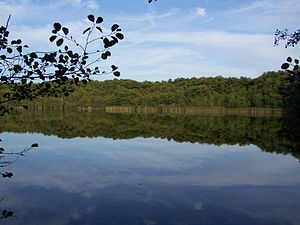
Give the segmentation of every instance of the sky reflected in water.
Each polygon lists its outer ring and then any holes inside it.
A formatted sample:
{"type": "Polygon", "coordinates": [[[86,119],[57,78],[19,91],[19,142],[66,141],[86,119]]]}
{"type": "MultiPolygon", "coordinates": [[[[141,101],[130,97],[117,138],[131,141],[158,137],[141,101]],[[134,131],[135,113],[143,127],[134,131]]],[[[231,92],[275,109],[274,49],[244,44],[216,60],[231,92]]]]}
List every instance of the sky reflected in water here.
{"type": "Polygon", "coordinates": [[[3,143],[8,151],[16,151],[37,142],[40,147],[32,150],[6,169],[14,172],[12,179],[1,179],[0,194],[5,197],[0,203],[0,207],[14,211],[15,217],[0,221],[4,224],[113,224],[143,224],[147,225],[162,224],[273,224],[300,224],[300,165],[298,159],[292,156],[264,152],[255,146],[192,144],[187,142],[179,143],[163,139],[149,138],[136,138],[128,140],[114,140],[106,138],[84,138],[62,139],[57,137],[31,134],[0,133],[3,143]]]}

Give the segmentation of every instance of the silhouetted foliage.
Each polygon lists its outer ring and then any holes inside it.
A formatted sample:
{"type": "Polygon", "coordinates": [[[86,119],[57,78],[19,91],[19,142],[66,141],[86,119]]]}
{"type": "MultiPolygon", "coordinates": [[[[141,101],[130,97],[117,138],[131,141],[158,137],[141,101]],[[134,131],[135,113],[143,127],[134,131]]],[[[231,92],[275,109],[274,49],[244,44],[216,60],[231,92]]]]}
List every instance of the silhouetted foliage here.
{"type": "MultiPolygon", "coordinates": [[[[37,148],[39,144],[35,143],[28,147],[24,148],[22,151],[16,152],[6,152],[3,146],[0,146],[0,168],[4,168],[9,166],[16,162],[19,158],[20,156],[24,156],[27,152],[34,148],[37,148]]],[[[0,176],[1,174],[3,178],[10,178],[14,175],[13,174],[12,172],[6,172],[8,171],[2,172],[0,170],[0,176]]],[[[1,140],[0,142],[2,142],[1,140]]]]}
{"type": "Polygon", "coordinates": [[[8,210],[2,210],[1,214],[0,219],[12,217],[14,213],[12,211],[8,210]]]}
{"type": "Polygon", "coordinates": [[[56,45],[57,50],[44,52],[36,51],[30,51],[28,45],[24,44],[21,39],[10,40],[8,27],[10,16],[8,20],[6,26],[0,26],[0,85],[2,93],[2,97],[0,101],[0,114],[2,115],[12,110],[15,103],[26,99],[31,100],[39,96],[53,96],[57,97],[63,95],[68,96],[72,89],[72,84],[85,83],[90,80],[91,76],[111,73],[116,76],[121,76],[117,66],[111,65],[111,71],[105,71],[100,68],[98,62],[105,60],[111,56],[111,48],[124,38],[124,37],[118,24],[113,24],[110,31],[106,35],[103,31],[102,27],[103,18],[88,14],[87,19],[92,24],[83,31],[85,43],[81,43],[72,36],[68,28],[57,22],[53,24],[53,29],[49,41],[56,45]],[[96,49],[92,48],[91,45],[97,45],[96,49]],[[38,85],[33,81],[39,81],[38,85]],[[101,50],[98,46],[102,46],[101,50]]]}
{"type": "MultiPolygon", "coordinates": [[[[288,101],[289,105],[293,105],[294,107],[299,108],[300,102],[300,74],[299,63],[299,59],[294,59],[291,57],[287,57],[286,62],[281,65],[281,68],[287,72],[289,76],[287,78],[291,84],[289,89],[286,93],[286,95],[290,97],[288,97],[288,101]]],[[[288,29],[285,29],[281,31],[280,30],[276,30],[275,35],[275,39],[274,44],[278,46],[280,41],[284,41],[285,43],[285,48],[291,47],[295,47],[299,43],[300,39],[300,29],[299,29],[292,33],[288,33],[288,29]]]]}
{"type": "MultiPolygon", "coordinates": [[[[292,47],[294,47],[299,43],[300,39],[300,29],[299,29],[292,33],[288,33],[288,29],[280,30],[277,29],[275,33],[275,38],[274,45],[279,45],[280,40],[285,42],[285,48],[292,47]]],[[[300,59],[292,59],[292,57],[288,57],[285,63],[283,63],[281,67],[282,69],[287,71],[290,75],[290,81],[293,82],[299,82],[300,80],[299,60],[300,59]]]]}
{"type": "Polygon", "coordinates": [[[274,44],[277,45],[278,45],[280,41],[285,41],[285,47],[293,47],[299,43],[300,39],[300,29],[299,29],[293,33],[288,33],[288,29],[280,30],[277,29],[275,32],[275,39],[274,44]]]}
{"type": "MultiPolygon", "coordinates": [[[[6,152],[4,148],[4,147],[1,146],[0,149],[0,169],[5,168],[11,165],[16,162],[19,158],[20,156],[24,156],[27,152],[34,148],[37,148],[39,144],[35,143],[28,147],[24,148],[22,151],[18,152],[6,152]]],[[[13,216],[14,215],[13,211],[5,209],[3,209],[1,215],[0,214],[0,219],[5,219],[13,216]]],[[[0,175],[4,178],[12,178],[14,174],[11,172],[6,171],[4,172],[0,171],[0,175]]],[[[6,198],[4,196],[1,200],[0,198],[0,202],[6,198]]],[[[0,141],[1,142],[2,142],[1,138],[0,141]]]]}

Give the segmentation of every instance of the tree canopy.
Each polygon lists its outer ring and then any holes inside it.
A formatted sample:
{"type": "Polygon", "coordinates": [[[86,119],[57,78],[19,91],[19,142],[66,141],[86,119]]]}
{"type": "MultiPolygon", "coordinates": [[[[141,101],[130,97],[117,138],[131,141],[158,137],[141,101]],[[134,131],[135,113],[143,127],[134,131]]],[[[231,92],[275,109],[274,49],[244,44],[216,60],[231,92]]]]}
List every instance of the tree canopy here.
{"type": "Polygon", "coordinates": [[[290,109],[300,108],[299,100],[300,96],[298,89],[295,89],[295,84],[290,82],[288,73],[283,71],[277,72],[267,72],[257,78],[253,79],[244,77],[238,78],[226,78],[219,76],[215,77],[183,78],[179,78],[172,80],[157,82],[152,82],[148,81],[140,82],[132,80],[117,79],[113,80],[99,81],[93,80],[86,85],[82,83],[78,85],[72,85],[73,91],[68,97],[62,96],[58,98],[48,97],[38,98],[31,102],[25,102],[29,107],[34,108],[40,107],[46,109],[54,108],[77,109],[82,107],[101,108],[111,106],[131,106],[135,107],[152,106],[187,106],[244,108],[249,107],[290,108],[290,109]]]}

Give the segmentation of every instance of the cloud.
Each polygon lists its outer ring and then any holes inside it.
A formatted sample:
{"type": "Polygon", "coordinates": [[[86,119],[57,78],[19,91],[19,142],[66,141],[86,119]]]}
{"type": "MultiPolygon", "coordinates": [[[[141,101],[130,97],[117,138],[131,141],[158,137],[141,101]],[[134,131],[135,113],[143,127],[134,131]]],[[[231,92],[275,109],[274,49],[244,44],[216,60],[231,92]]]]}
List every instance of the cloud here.
{"type": "Polygon", "coordinates": [[[71,1],[70,1],[72,5],[78,8],[87,8],[96,10],[100,8],[98,7],[100,7],[96,1],[91,0],[85,1],[87,0],[73,0],[71,1]]]}
{"type": "MultiPolygon", "coordinates": [[[[119,23],[126,37],[117,47],[112,49],[112,55],[110,62],[119,66],[122,73],[122,78],[127,78],[141,80],[159,80],[179,77],[190,77],[195,75],[258,76],[268,70],[278,70],[287,56],[297,56],[296,48],[286,49],[282,47],[273,47],[274,31],[278,28],[284,28],[287,23],[290,30],[294,30],[295,26],[298,26],[299,10],[294,7],[297,0],[286,0],[284,4],[277,0],[261,0],[251,2],[247,4],[238,4],[227,1],[223,5],[219,3],[213,6],[207,4],[204,8],[191,6],[182,8],[176,8],[176,4],[164,9],[148,7],[137,11],[127,11],[126,7],[122,8],[118,14],[108,10],[104,16],[106,26],[115,23],[119,23]],[[209,9],[210,16],[206,15],[209,9]]],[[[100,7],[97,1],[89,0],[66,0],[62,1],[56,0],[47,2],[27,0],[27,1],[13,0],[15,1],[0,1],[0,5],[4,10],[0,11],[0,20],[6,22],[8,12],[14,12],[10,27],[14,37],[21,38],[34,49],[44,49],[53,47],[48,40],[53,22],[58,21],[67,26],[75,37],[80,37],[86,25],[84,21],[87,14],[92,10],[100,7]],[[33,18],[40,18],[36,22],[33,18]],[[44,14],[50,15],[45,18],[44,14]]],[[[102,2],[101,8],[106,9],[107,5],[114,4],[102,2]]],[[[118,3],[118,7],[122,4],[129,5],[125,0],[124,3],[118,3]]]]}
{"type": "Polygon", "coordinates": [[[206,13],[206,9],[205,8],[197,7],[196,8],[196,14],[199,16],[204,16],[208,13],[206,13]]]}
{"type": "Polygon", "coordinates": [[[296,56],[296,49],[286,49],[273,46],[273,35],[261,34],[245,34],[223,31],[204,31],[200,32],[194,31],[175,31],[173,32],[132,32],[127,35],[126,44],[114,52],[114,58],[122,69],[124,78],[143,80],[165,79],[180,77],[204,76],[211,75],[236,76],[247,76],[256,77],[269,70],[278,70],[287,55],[292,55],[296,56]],[[126,49],[132,49],[127,52],[126,49]]]}
{"type": "Polygon", "coordinates": [[[252,2],[251,4],[240,7],[231,11],[232,13],[243,12],[249,11],[253,10],[262,9],[267,5],[267,2],[265,1],[254,1],[256,2],[252,2]]]}

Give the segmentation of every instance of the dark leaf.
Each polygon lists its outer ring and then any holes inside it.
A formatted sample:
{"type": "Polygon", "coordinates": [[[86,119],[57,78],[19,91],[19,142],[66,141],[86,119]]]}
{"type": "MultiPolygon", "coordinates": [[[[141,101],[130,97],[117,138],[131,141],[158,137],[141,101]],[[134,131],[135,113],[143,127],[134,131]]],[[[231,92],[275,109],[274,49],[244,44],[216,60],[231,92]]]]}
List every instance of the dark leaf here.
{"type": "MultiPolygon", "coordinates": [[[[4,82],[7,82],[7,78],[8,80],[7,76],[1,76],[0,80],[4,82]]],[[[5,93],[8,94],[10,93],[5,93]]],[[[4,97],[5,97],[5,96],[4,95],[4,97]]]]}
{"type": "Polygon", "coordinates": [[[96,29],[98,29],[102,34],[103,32],[103,31],[101,27],[97,26],[96,29]]]}
{"type": "Polygon", "coordinates": [[[18,46],[17,49],[18,52],[21,53],[22,53],[22,46],[18,46]]]}
{"type": "Polygon", "coordinates": [[[57,40],[56,44],[58,47],[62,45],[63,43],[63,39],[62,38],[58,40],[57,40]]]}
{"type": "Polygon", "coordinates": [[[102,53],[101,57],[104,61],[105,60],[107,59],[107,55],[104,53],[102,53]]]}
{"type": "Polygon", "coordinates": [[[65,27],[63,27],[62,30],[65,35],[67,35],[69,33],[69,29],[65,27]]]}
{"type": "Polygon", "coordinates": [[[60,23],[54,23],[53,26],[55,30],[56,31],[60,31],[62,26],[61,25],[60,23]]]}
{"type": "Polygon", "coordinates": [[[119,25],[118,24],[114,24],[113,26],[112,24],[111,30],[112,32],[116,31],[119,27],[119,25]]]}
{"type": "Polygon", "coordinates": [[[38,58],[37,54],[34,52],[32,52],[28,55],[32,58],[38,58]]]}
{"type": "Polygon", "coordinates": [[[50,42],[53,42],[57,37],[58,36],[54,35],[49,38],[50,42]]]}
{"type": "Polygon", "coordinates": [[[116,33],[116,37],[121,40],[125,39],[124,38],[124,35],[121,33],[116,33]]]}
{"type": "Polygon", "coordinates": [[[103,18],[101,17],[97,17],[96,23],[98,24],[103,22],[103,18]]]}
{"type": "Polygon", "coordinates": [[[13,52],[12,48],[9,47],[5,50],[7,50],[7,53],[11,54],[13,52]]]}
{"type": "Polygon", "coordinates": [[[297,64],[299,64],[299,60],[297,59],[296,59],[293,61],[297,64]]]}
{"type": "Polygon", "coordinates": [[[110,42],[108,38],[105,38],[103,41],[104,45],[109,45],[110,42]]]}
{"type": "Polygon", "coordinates": [[[292,58],[290,57],[289,57],[286,59],[288,60],[286,61],[291,63],[292,62],[292,58]]]}
{"type": "Polygon", "coordinates": [[[35,143],[31,145],[31,149],[32,148],[38,147],[38,145],[39,144],[35,143]]]}
{"type": "Polygon", "coordinates": [[[13,175],[14,174],[10,172],[6,172],[2,174],[2,177],[6,178],[5,177],[11,178],[13,175]]]}
{"type": "Polygon", "coordinates": [[[119,42],[117,38],[113,36],[114,37],[110,37],[115,41],[113,42],[118,43],[119,42]]]}
{"type": "Polygon", "coordinates": [[[119,68],[114,65],[111,66],[112,70],[113,71],[114,71],[118,69],[119,68]]]}
{"type": "Polygon", "coordinates": [[[120,76],[120,72],[119,71],[115,71],[113,74],[114,76],[119,77],[120,76]]]}
{"type": "Polygon", "coordinates": [[[281,69],[285,70],[289,68],[290,64],[288,63],[284,63],[283,65],[282,63],[281,69]]]}
{"type": "Polygon", "coordinates": [[[24,105],[23,104],[23,108],[27,110],[28,110],[28,106],[24,105]]]}
{"type": "Polygon", "coordinates": [[[83,35],[84,34],[90,30],[92,29],[90,27],[86,29],[83,31],[83,35]]]}
{"type": "Polygon", "coordinates": [[[6,215],[5,216],[6,218],[9,217],[13,216],[13,212],[12,211],[8,211],[6,215]]]}
{"type": "Polygon", "coordinates": [[[94,15],[91,14],[87,16],[88,20],[90,20],[92,22],[96,21],[95,20],[95,19],[94,15]]]}

